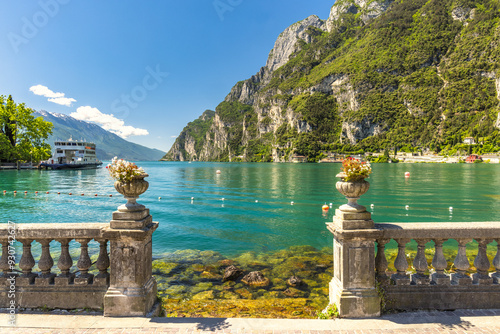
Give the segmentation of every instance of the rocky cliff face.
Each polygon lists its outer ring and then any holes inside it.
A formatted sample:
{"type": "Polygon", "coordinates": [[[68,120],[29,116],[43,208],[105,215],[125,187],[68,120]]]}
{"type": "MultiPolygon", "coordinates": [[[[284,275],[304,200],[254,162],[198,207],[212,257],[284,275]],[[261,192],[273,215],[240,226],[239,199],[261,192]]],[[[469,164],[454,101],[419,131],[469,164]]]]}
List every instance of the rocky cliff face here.
{"type": "Polygon", "coordinates": [[[500,123],[499,105],[500,97],[500,29],[495,22],[500,19],[500,7],[494,0],[484,0],[482,5],[476,8],[467,7],[461,1],[449,0],[378,1],[374,0],[337,0],[332,7],[326,22],[313,15],[290,26],[278,37],[265,65],[252,77],[235,85],[215,112],[207,113],[185,128],[165,158],[173,160],[262,161],[291,161],[293,155],[307,155],[311,161],[317,160],[324,151],[382,150],[388,147],[428,147],[432,149],[455,143],[465,136],[480,136],[496,140],[500,123]]]}
{"type": "Polygon", "coordinates": [[[288,62],[290,55],[298,51],[297,41],[302,40],[306,43],[311,43],[311,35],[306,31],[310,27],[315,27],[322,30],[326,30],[325,22],[314,15],[312,15],[305,19],[292,25],[282,32],[276,41],[274,47],[271,51],[267,60],[266,67],[270,72],[274,72],[274,71],[288,62]]]}
{"type": "Polygon", "coordinates": [[[359,15],[362,21],[366,24],[369,20],[377,17],[387,10],[390,5],[394,0],[377,1],[361,0],[337,0],[331,9],[330,15],[326,23],[326,28],[330,33],[341,24],[346,14],[350,14],[359,15]]]}

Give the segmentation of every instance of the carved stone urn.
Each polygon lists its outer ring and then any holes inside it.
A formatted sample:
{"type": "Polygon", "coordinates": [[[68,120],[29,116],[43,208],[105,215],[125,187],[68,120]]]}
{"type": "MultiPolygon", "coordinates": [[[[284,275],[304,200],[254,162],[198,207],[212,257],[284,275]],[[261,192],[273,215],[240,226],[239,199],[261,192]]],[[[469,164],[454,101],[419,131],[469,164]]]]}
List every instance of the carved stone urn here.
{"type": "Polygon", "coordinates": [[[347,181],[343,180],[348,176],[342,172],[335,176],[342,179],[336,183],[336,187],[339,192],[347,198],[348,203],[343,205],[338,208],[344,212],[352,212],[356,213],[365,212],[366,208],[363,206],[358,204],[357,201],[360,197],[368,191],[370,185],[367,181],[363,179],[355,181],[347,181]]]}
{"type": "Polygon", "coordinates": [[[128,202],[118,207],[118,211],[123,212],[127,212],[140,211],[145,210],[145,206],[140,204],[136,202],[137,198],[147,190],[150,184],[143,178],[150,176],[147,174],[143,174],[134,176],[132,180],[128,182],[115,181],[114,185],[115,189],[126,198],[128,202]]]}

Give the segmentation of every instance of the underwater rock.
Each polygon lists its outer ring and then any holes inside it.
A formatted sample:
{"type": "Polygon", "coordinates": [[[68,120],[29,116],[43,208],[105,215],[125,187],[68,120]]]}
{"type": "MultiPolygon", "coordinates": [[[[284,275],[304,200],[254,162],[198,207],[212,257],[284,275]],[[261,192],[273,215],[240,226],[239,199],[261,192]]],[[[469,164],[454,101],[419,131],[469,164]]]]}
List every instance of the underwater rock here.
{"type": "Polygon", "coordinates": [[[196,263],[191,266],[191,269],[195,272],[203,272],[205,268],[205,266],[204,265],[200,263],[196,263]]]}
{"type": "Polygon", "coordinates": [[[229,290],[233,289],[236,285],[236,282],[232,281],[227,281],[222,284],[223,289],[225,290],[229,290]]]}
{"type": "Polygon", "coordinates": [[[223,259],[223,257],[220,253],[213,251],[202,251],[201,253],[200,251],[201,262],[205,264],[214,264],[222,259],[223,259]]]}
{"type": "Polygon", "coordinates": [[[152,264],[153,272],[154,274],[161,275],[168,275],[178,267],[178,264],[176,263],[167,262],[159,260],[155,260],[152,264]]]}
{"type": "Polygon", "coordinates": [[[307,296],[305,292],[292,287],[291,287],[289,288],[283,292],[283,294],[289,297],[295,298],[299,298],[307,296]]]}
{"type": "Polygon", "coordinates": [[[187,288],[184,286],[179,285],[175,285],[169,287],[163,291],[165,295],[167,295],[171,298],[175,298],[182,297],[183,294],[187,292],[187,288]]]}
{"type": "Polygon", "coordinates": [[[200,275],[201,278],[211,280],[219,280],[223,277],[219,274],[215,273],[211,271],[203,271],[200,275]]]}
{"type": "Polygon", "coordinates": [[[262,297],[259,298],[264,299],[280,299],[285,297],[285,296],[282,291],[269,291],[262,297]]]}
{"type": "Polygon", "coordinates": [[[237,279],[243,272],[240,269],[233,265],[230,265],[230,266],[226,268],[223,277],[223,281],[233,281],[237,279]]]}
{"type": "Polygon", "coordinates": [[[204,291],[197,294],[192,297],[193,300],[213,300],[215,297],[214,291],[212,290],[207,290],[209,291],[204,291]]]}
{"type": "Polygon", "coordinates": [[[277,290],[282,291],[286,289],[288,287],[285,280],[278,278],[273,278],[272,281],[272,286],[271,290],[277,290]]]}
{"type": "Polygon", "coordinates": [[[293,287],[299,286],[303,284],[303,281],[298,277],[294,275],[295,276],[291,276],[287,281],[287,284],[293,287]]]}
{"type": "Polygon", "coordinates": [[[223,291],[222,293],[221,291],[220,297],[224,299],[235,300],[240,299],[240,296],[238,294],[228,291],[223,291]]]}
{"type": "Polygon", "coordinates": [[[328,267],[328,265],[324,263],[320,263],[316,265],[316,271],[325,271],[328,267]]]}
{"type": "MultiPolygon", "coordinates": [[[[305,285],[309,288],[314,288],[320,286],[320,284],[315,280],[311,280],[305,279],[301,282],[303,282],[303,285],[305,285]]],[[[326,286],[328,286],[328,283],[325,283],[326,286]]]]}
{"type": "Polygon", "coordinates": [[[196,293],[204,291],[209,290],[213,287],[213,284],[208,282],[202,282],[204,283],[200,283],[193,287],[191,291],[192,293],[196,294],[196,293]]]}
{"type": "Polygon", "coordinates": [[[250,286],[259,287],[264,287],[268,285],[269,285],[269,279],[265,277],[264,276],[261,272],[257,271],[253,271],[246,275],[242,278],[242,282],[250,286]]]}
{"type": "Polygon", "coordinates": [[[251,299],[253,298],[252,293],[247,290],[242,288],[243,289],[239,289],[235,290],[236,293],[242,297],[240,298],[247,299],[251,299]]]}
{"type": "Polygon", "coordinates": [[[220,260],[216,265],[218,267],[227,267],[232,265],[236,262],[234,260],[228,259],[222,259],[224,260],[220,260]]]}

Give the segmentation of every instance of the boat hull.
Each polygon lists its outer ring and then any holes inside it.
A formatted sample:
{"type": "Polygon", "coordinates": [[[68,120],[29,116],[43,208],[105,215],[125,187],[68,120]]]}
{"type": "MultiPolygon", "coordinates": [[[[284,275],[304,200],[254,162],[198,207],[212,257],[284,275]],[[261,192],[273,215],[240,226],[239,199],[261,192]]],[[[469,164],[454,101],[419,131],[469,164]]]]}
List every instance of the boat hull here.
{"type": "Polygon", "coordinates": [[[95,169],[101,166],[103,162],[100,162],[96,163],[89,163],[69,164],[65,163],[59,164],[41,163],[38,168],[43,168],[55,170],[72,169],[95,169]]]}

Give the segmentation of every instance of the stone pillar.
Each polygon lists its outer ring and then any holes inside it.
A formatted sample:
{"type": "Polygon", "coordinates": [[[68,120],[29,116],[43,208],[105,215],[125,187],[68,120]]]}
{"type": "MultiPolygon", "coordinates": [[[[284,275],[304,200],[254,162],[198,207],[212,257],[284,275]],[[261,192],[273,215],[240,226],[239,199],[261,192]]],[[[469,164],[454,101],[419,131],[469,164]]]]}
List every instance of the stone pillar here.
{"type": "Polygon", "coordinates": [[[376,290],[375,273],[375,255],[373,230],[374,224],[370,213],[363,209],[359,212],[345,212],[341,208],[337,209],[333,222],[328,224],[328,228],[334,234],[334,276],[329,286],[330,303],[337,305],[341,317],[352,318],[359,318],[380,316],[380,298],[376,290]]]}
{"type": "Polygon", "coordinates": [[[110,228],[103,233],[103,238],[110,240],[110,286],[104,298],[104,316],[145,316],[153,311],[157,297],[157,284],[152,274],[152,235],[159,223],[153,222],[149,210],[143,207],[135,211],[130,210],[125,207],[120,207],[118,211],[113,213],[113,219],[110,224],[110,228]]]}

